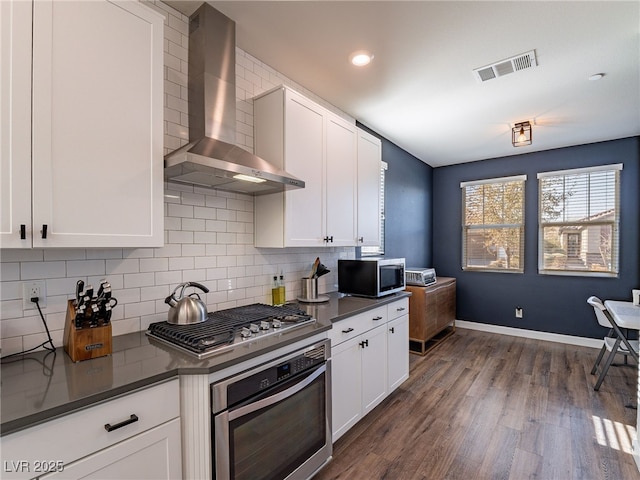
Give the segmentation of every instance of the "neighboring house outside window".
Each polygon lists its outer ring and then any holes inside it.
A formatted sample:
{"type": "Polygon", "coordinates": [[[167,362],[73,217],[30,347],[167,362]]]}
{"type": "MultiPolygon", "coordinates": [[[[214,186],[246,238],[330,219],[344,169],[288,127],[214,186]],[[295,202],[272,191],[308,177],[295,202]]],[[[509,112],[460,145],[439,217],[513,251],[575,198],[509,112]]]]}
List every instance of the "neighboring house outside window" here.
{"type": "Polygon", "coordinates": [[[545,274],[615,276],[618,272],[619,194],[619,172],[622,168],[622,163],[589,168],[539,173],[539,272],[545,274]]]}
{"type": "Polygon", "coordinates": [[[462,240],[463,249],[462,258],[462,269],[472,271],[488,271],[522,273],[524,265],[524,187],[527,175],[498,178],[466,182],[461,182],[463,211],[462,240]]]}

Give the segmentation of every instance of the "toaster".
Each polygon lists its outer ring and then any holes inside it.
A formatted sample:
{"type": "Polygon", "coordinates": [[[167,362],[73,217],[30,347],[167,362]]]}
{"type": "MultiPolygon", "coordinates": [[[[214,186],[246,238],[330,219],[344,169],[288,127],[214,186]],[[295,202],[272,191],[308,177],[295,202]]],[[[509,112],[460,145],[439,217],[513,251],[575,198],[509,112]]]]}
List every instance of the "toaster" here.
{"type": "Polygon", "coordinates": [[[405,282],[407,285],[424,286],[430,285],[436,283],[436,273],[434,268],[405,268],[405,282]]]}

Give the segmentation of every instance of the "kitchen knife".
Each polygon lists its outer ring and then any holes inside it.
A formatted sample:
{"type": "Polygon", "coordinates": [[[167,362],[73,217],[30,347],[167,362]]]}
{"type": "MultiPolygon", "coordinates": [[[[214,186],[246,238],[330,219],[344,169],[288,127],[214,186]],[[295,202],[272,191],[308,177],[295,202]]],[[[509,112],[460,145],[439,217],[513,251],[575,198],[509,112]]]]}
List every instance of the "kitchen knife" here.
{"type": "Polygon", "coordinates": [[[76,292],[75,290],[76,298],[76,307],[80,307],[80,301],[82,297],[82,293],[84,286],[84,281],[82,280],[78,280],[76,284],[76,292]]]}
{"type": "Polygon", "coordinates": [[[103,280],[105,279],[101,280],[99,288],[96,296],[99,298],[102,295],[106,281],[107,280],[103,280]]]}
{"type": "Polygon", "coordinates": [[[99,314],[99,308],[97,304],[92,302],[91,307],[90,327],[96,327],[98,326],[99,314]]]}
{"type": "Polygon", "coordinates": [[[93,298],[93,294],[94,290],[92,285],[88,285],[85,291],[85,299],[88,295],[89,299],[89,301],[93,298]]]}

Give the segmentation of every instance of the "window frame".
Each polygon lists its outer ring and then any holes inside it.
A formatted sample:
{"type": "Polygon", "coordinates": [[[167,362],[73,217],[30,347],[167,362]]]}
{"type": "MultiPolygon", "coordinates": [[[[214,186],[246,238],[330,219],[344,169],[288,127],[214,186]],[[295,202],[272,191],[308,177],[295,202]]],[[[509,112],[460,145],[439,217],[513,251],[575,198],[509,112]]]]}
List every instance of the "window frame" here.
{"type": "Polygon", "coordinates": [[[525,208],[526,186],[527,174],[513,176],[492,178],[473,181],[460,182],[460,186],[462,193],[462,249],[461,266],[463,271],[520,274],[524,273],[525,249],[525,208]],[[472,225],[467,225],[467,187],[473,187],[481,185],[493,185],[520,182],[522,183],[522,198],[520,215],[521,219],[520,223],[508,224],[491,223],[472,225]],[[519,229],[519,268],[498,268],[487,266],[469,266],[467,257],[468,251],[468,231],[477,230],[497,229],[498,228],[515,228],[519,229]]]}
{"type": "MultiPolygon", "coordinates": [[[[623,168],[623,163],[618,163],[589,167],[541,172],[537,173],[538,188],[538,274],[543,275],[598,277],[618,278],[620,269],[619,259],[620,243],[620,194],[621,182],[620,173],[623,168]],[[613,220],[573,221],[543,221],[543,194],[542,189],[543,183],[541,179],[556,177],[564,182],[568,176],[596,173],[597,172],[611,172],[615,174],[614,216],[613,220]],[[611,270],[607,271],[590,269],[556,269],[545,267],[545,248],[544,233],[545,227],[552,227],[563,228],[577,226],[611,226],[611,270]]],[[[590,194],[587,203],[589,208],[594,199],[590,194]]],[[[590,217],[596,215],[588,212],[590,217]]]]}
{"type": "Polygon", "coordinates": [[[385,233],[385,193],[386,171],[388,168],[388,164],[381,160],[380,181],[380,209],[379,213],[380,231],[380,246],[366,246],[360,247],[360,257],[366,257],[383,256],[385,248],[385,241],[384,237],[385,233]]]}

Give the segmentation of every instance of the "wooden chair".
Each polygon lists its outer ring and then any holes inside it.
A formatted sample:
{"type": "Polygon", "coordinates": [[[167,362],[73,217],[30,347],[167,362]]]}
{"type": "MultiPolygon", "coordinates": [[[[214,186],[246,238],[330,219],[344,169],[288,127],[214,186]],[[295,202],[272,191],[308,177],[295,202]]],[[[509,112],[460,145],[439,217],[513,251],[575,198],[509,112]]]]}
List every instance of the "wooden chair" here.
{"type": "Polygon", "coordinates": [[[594,309],[597,320],[600,325],[609,329],[607,336],[604,339],[604,343],[599,353],[595,363],[590,374],[595,374],[598,369],[606,351],[610,352],[604,364],[600,369],[600,374],[593,390],[599,390],[602,382],[617,353],[624,355],[626,365],[629,354],[638,364],[638,358],[639,344],[638,340],[628,340],[622,331],[615,322],[610,313],[599,298],[595,296],[591,296],[586,300],[594,309]]]}

